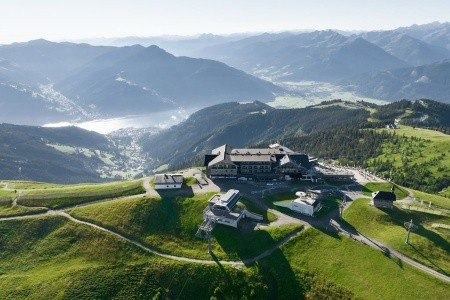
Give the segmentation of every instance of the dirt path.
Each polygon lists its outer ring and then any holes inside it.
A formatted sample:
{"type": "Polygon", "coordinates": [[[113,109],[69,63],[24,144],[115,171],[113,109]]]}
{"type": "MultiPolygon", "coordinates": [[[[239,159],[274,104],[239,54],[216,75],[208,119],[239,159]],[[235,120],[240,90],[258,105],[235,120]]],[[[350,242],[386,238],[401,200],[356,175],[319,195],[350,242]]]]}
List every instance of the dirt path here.
{"type": "MultiPolygon", "coordinates": [[[[272,222],[268,225],[265,227],[278,227],[286,225],[295,224],[301,224],[305,226],[305,228],[310,227],[309,223],[296,218],[292,217],[273,209],[268,209],[268,211],[272,213],[277,217],[277,221],[272,222]]],[[[263,227],[265,226],[261,226],[259,227],[263,227]]]]}
{"type": "Polygon", "coordinates": [[[159,195],[151,185],[150,183],[151,177],[147,177],[143,179],[143,185],[146,192],[145,194],[151,196],[159,196],[159,195]]]}
{"type": "Polygon", "coordinates": [[[447,282],[450,282],[450,277],[447,276],[419,263],[408,257],[371,238],[369,238],[358,232],[352,232],[352,230],[347,229],[343,226],[336,220],[331,220],[331,225],[338,231],[350,238],[365,244],[382,252],[389,257],[394,259],[398,259],[398,263],[406,263],[423,271],[429,274],[439,278],[447,282]]]}
{"type": "MultiPolygon", "coordinates": [[[[205,264],[224,264],[233,266],[237,266],[249,264],[268,256],[278,249],[305,229],[311,226],[328,230],[334,230],[343,234],[353,239],[385,253],[388,256],[394,259],[398,259],[400,263],[406,263],[442,280],[450,283],[450,277],[449,277],[423,265],[392,249],[383,244],[345,227],[339,221],[339,212],[335,209],[322,218],[316,218],[303,216],[299,217],[289,216],[279,211],[268,208],[265,204],[252,197],[248,197],[253,203],[273,213],[278,217],[277,221],[271,223],[269,226],[278,226],[290,224],[303,224],[303,227],[294,231],[283,239],[258,255],[249,259],[234,261],[212,260],[204,260],[178,256],[162,253],[133,239],[124,236],[117,232],[105,228],[89,222],[80,220],[75,218],[64,211],[68,207],[58,210],[50,210],[45,213],[30,215],[19,216],[0,218],[0,221],[16,220],[46,216],[62,216],[74,222],[82,224],[109,233],[138,247],[145,251],[168,259],[205,264]]],[[[138,196],[138,195],[119,198],[113,198],[80,204],[72,207],[86,206],[96,203],[129,198],[138,196]]],[[[146,195],[151,195],[155,191],[150,185],[149,178],[145,178],[143,183],[146,190],[146,195]]],[[[350,198],[361,196],[356,192],[351,192],[350,198]]],[[[344,209],[348,207],[348,203],[344,209]]]]}
{"type": "Polygon", "coordinates": [[[136,240],[124,236],[114,231],[92,223],[75,218],[64,211],[54,210],[47,211],[49,212],[39,214],[10,217],[0,218],[0,221],[17,220],[33,218],[45,216],[61,216],[66,218],[73,222],[85,225],[108,233],[128,242],[133,244],[143,250],[150,253],[169,259],[194,263],[207,264],[224,264],[234,266],[247,265],[270,255],[287,242],[299,234],[304,228],[297,229],[281,240],[257,256],[247,259],[235,261],[217,260],[204,260],[172,255],[163,253],[145,245],[136,240]]]}

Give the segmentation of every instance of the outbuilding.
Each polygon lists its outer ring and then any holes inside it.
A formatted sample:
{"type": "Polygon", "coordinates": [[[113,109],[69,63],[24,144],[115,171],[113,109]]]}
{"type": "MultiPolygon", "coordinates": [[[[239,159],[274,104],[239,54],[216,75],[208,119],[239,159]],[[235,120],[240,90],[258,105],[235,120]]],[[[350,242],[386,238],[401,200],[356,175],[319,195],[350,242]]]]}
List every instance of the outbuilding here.
{"type": "Polygon", "coordinates": [[[293,200],[289,201],[282,201],[274,202],[274,205],[291,209],[291,210],[305,215],[312,216],[322,208],[322,205],[320,201],[321,195],[321,190],[309,190],[305,192],[300,191],[296,193],[297,198],[293,200]]]}
{"type": "Polygon", "coordinates": [[[311,216],[321,208],[321,205],[319,200],[308,197],[299,197],[292,202],[291,207],[292,210],[300,213],[306,215],[311,216]]]}
{"type": "Polygon", "coordinates": [[[180,189],[182,186],[184,179],[182,174],[156,174],[154,177],[155,190],[162,189],[180,189]]]}
{"type": "Polygon", "coordinates": [[[378,191],[376,191],[372,193],[372,203],[374,207],[390,208],[391,210],[393,207],[393,202],[396,201],[396,196],[394,192],[378,191]]]}

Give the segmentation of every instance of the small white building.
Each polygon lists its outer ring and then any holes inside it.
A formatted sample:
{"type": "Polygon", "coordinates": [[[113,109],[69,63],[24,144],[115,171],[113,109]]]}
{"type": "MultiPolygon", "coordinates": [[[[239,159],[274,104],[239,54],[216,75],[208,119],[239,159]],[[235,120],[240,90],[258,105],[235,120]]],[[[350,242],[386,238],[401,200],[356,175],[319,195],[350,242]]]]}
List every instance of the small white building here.
{"type": "Polygon", "coordinates": [[[298,212],[305,215],[311,216],[322,208],[322,206],[319,199],[321,192],[316,190],[309,190],[306,192],[297,192],[296,195],[298,198],[289,202],[283,201],[278,202],[274,202],[274,205],[291,209],[293,211],[298,212]]]}
{"type": "Polygon", "coordinates": [[[156,174],[154,177],[155,190],[162,189],[180,189],[182,186],[184,179],[182,174],[156,174]]]}
{"type": "Polygon", "coordinates": [[[292,210],[306,215],[311,216],[321,208],[321,205],[319,200],[310,198],[297,198],[292,202],[291,207],[292,210]]]}

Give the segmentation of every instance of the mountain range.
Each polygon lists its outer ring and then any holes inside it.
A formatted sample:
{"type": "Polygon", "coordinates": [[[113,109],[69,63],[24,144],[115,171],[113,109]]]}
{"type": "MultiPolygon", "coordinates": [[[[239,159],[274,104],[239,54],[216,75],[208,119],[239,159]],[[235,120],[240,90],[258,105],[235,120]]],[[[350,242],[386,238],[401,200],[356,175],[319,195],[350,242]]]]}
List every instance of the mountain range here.
{"type": "MultiPolygon", "coordinates": [[[[68,183],[102,181],[110,178],[121,179],[129,174],[142,176],[142,172],[148,174],[162,166],[173,169],[202,164],[204,154],[221,145],[228,144],[237,147],[258,146],[265,147],[269,144],[277,142],[294,146],[296,150],[311,149],[307,154],[316,155],[314,145],[320,144],[321,149],[327,149],[327,153],[333,153],[322,136],[332,136],[334,132],[349,131],[348,135],[356,134],[360,128],[383,127],[387,124],[392,124],[396,118],[401,118],[404,124],[417,127],[433,128],[446,133],[450,133],[450,105],[425,99],[416,101],[404,100],[381,106],[365,102],[352,103],[339,100],[322,102],[321,104],[301,109],[276,109],[258,101],[243,103],[233,102],[219,104],[202,109],[194,113],[186,120],[179,124],[164,130],[126,130],[108,135],[103,135],[75,127],[51,128],[0,124],[0,179],[15,179],[45,181],[68,183]],[[304,149],[294,145],[302,145],[304,149]]],[[[352,140],[353,146],[340,145],[346,152],[354,153],[354,137],[347,135],[346,139],[352,140]]]]}
{"type": "Polygon", "coordinates": [[[174,56],[156,46],[110,47],[68,43],[55,43],[43,40],[29,42],[0,46],[0,120],[4,122],[41,125],[42,123],[104,117],[118,117],[131,114],[141,114],[184,107],[201,107],[226,101],[272,100],[277,93],[284,93],[282,88],[215,61],[174,56]]]}
{"type": "Polygon", "coordinates": [[[393,101],[401,99],[412,99],[429,98],[448,103],[450,103],[450,60],[445,60],[428,65],[384,71],[372,72],[359,75],[341,82],[347,85],[351,89],[355,89],[359,94],[370,97],[389,100],[393,101]]]}
{"type": "Polygon", "coordinates": [[[0,46],[0,122],[36,125],[67,121],[72,122],[137,115],[173,110],[182,107],[193,110],[228,101],[272,101],[277,95],[303,96],[310,93],[293,88],[295,84],[284,84],[303,81],[325,82],[356,95],[392,101],[403,99],[430,98],[446,102],[450,101],[448,97],[448,82],[450,51],[450,23],[432,23],[384,31],[360,33],[328,30],[323,31],[250,34],[238,34],[227,36],[203,35],[193,38],[167,37],[135,39],[131,37],[111,42],[121,46],[97,46],[65,42],[57,43],[41,40],[0,46]],[[149,42],[168,47],[176,56],[149,42]],[[129,42],[140,42],[147,45],[123,46],[129,42]]]}
{"type": "Polygon", "coordinates": [[[408,64],[393,56],[377,46],[358,36],[345,36],[334,31],[328,30],[294,34],[267,34],[205,48],[196,54],[197,56],[220,60],[230,65],[255,75],[277,81],[297,81],[301,80],[332,81],[369,71],[390,69],[408,66],[408,64]]]}

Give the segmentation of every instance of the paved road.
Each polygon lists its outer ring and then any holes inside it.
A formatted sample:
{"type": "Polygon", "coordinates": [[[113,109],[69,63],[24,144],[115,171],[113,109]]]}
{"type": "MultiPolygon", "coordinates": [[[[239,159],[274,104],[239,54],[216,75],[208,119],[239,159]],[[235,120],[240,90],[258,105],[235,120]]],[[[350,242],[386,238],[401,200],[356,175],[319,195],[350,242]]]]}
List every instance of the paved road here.
{"type": "MultiPolygon", "coordinates": [[[[353,239],[383,252],[391,258],[396,258],[429,274],[450,283],[450,277],[440,273],[419,263],[379,242],[369,238],[354,230],[346,227],[340,220],[339,211],[334,209],[326,215],[320,218],[310,217],[294,213],[292,217],[278,211],[270,209],[259,199],[257,194],[251,192],[251,188],[248,188],[245,193],[246,197],[255,204],[272,212],[278,217],[278,225],[291,224],[302,224],[306,226],[294,231],[289,235],[257,256],[249,259],[236,261],[206,260],[196,259],[166,254],[158,251],[137,241],[124,236],[118,233],[95,224],[77,219],[62,210],[50,210],[45,213],[31,215],[0,218],[0,221],[23,219],[49,215],[63,216],[74,222],[86,225],[112,234],[121,239],[131,243],[146,251],[165,258],[195,263],[210,264],[220,263],[235,266],[250,264],[271,254],[291,239],[298,235],[303,229],[311,226],[331,231],[339,232],[353,239]]],[[[151,194],[152,190],[146,178],[143,183],[148,195],[151,194]]],[[[89,205],[95,203],[127,198],[122,198],[108,199],[77,205],[78,206],[89,205]]],[[[345,192],[353,199],[361,196],[354,192],[345,192]]],[[[283,189],[283,185],[274,188],[283,189]]],[[[344,208],[344,210],[350,205],[347,201],[347,204],[344,208]]],[[[265,187],[259,184],[260,189],[265,187]]]]}
{"type": "Polygon", "coordinates": [[[342,233],[350,238],[363,243],[371,247],[381,251],[386,255],[394,259],[397,259],[403,262],[413,266],[429,274],[439,278],[447,282],[450,282],[450,277],[449,277],[430,268],[419,263],[404,255],[373,239],[367,237],[358,232],[345,228],[345,226],[339,223],[339,221],[334,220],[330,220],[330,225],[334,227],[337,231],[342,233]]]}
{"type": "MultiPolygon", "coordinates": [[[[394,259],[397,259],[421,270],[431,275],[439,278],[447,282],[450,282],[450,277],[436,271],[426,266],[421,264],[406,256],[379,242],[369,238],[358,232],[353,229],[347,227],[341,220],[339,210],[336,209],[331,211],[326,215],[319,218],[316,218],[294,213],[290,216],[269,208],[262,202],[258,198],[257,194],[249,192],[251,193],[244,196],[255,204],[276,214],[277,218],[281,218],[279,225],[298,223],[304,224],[306,228],[311,227],[320,228],[331,232],[342,233],[348,237],[365,244],[384,253],[386,255],[394,259]]],[[[345,191],[344,194],[348,196],[348,200],[343,208],[343,212],[349,207],[354,199],[361,198],[369,198],[360,192],[352,191],[345,191]]]]}

